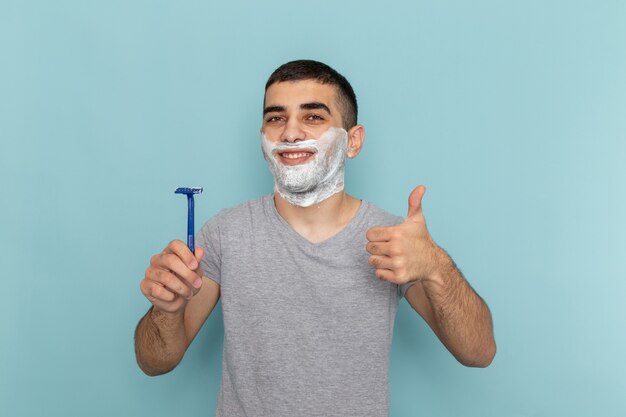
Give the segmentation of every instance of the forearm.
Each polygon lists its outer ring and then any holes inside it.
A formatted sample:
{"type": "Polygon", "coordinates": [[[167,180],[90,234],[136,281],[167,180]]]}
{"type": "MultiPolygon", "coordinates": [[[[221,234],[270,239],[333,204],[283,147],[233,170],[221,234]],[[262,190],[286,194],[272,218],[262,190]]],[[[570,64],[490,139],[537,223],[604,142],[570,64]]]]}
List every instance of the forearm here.
{"type": "Polygon", "coordinates": [[[152,307],[140,321],[135,332],[135,351],[138,364],[147,375],[154,376],[166,373],[174,369],[181,360],[186,350],[187,346],[184,324],[184,312],[174,314],[162,312],[152,307]]]}
{"type": "Polygon", "coordinates": [[[434,317],[438,336],[451,353],[462,363],[467,366],[485,367],[491,363],[496,351],[491,315],[488,306],[476,293],[462,275],[452,260],[441,248],[437,258],[437,267],[429,278],[422,281],[425,293],[430,303],[434,317]]]}

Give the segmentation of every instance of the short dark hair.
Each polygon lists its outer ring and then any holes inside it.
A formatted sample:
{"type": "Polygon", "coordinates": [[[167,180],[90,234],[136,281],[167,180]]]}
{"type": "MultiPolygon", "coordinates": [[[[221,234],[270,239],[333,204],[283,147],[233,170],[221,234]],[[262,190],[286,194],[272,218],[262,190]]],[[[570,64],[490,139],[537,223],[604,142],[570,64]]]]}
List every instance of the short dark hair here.
{"type": "Polygon", "coordinates": [[[358,108],[356,96],[352,87],[346,78],[329,66],[323,63],[312,60],[295,60],[282,65],[275,70],[270,76],[265,87],[265,92],[272,85],[279,82],[291,81],[314,80],[322,84],[327,84],[335,86],[337,90],[338,105],[342,113],[342,120],[345,128],[349,129],[357,124],[358,108]]]}

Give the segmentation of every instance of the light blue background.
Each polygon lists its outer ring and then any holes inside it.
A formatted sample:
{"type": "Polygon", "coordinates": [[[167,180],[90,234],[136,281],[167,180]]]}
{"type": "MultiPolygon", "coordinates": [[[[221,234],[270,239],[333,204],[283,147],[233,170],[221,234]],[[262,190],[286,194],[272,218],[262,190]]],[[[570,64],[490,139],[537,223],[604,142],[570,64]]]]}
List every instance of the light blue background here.
{"type": "Polygon", "coordinates": [[[159,378],[145,377],[135,364],[132,339],[135,324],[149,306],[137,288],[150,257],[174,238],[184,239],[186,223],[185,199],[172,193],[177,186],[202,185],[206,190],[197,201],[197,219],[202,223],[220,209],[271,192],[272,181],[260,153],[258,133],[264,81],[275,67],[291,59],[309,58],[325,61],[347,76],[356,90],[368,136],[362,154],[348,165],[347,191],[403,216],[409,191],[418,184],[426,184],[425,213],[433,238],[447,249],[492,310],[499,351],[491,368],[466,369],[454,360],[404,300],[397,317],[391,367],[392,416],[626,416],[625,198],[626,118],[626,3],[619,1],[327,1],[303,2],[183,1],[4,1],[0,2],[0,254],[0,416],[213,416],[221,370],[222,328],[219,308],[210,318],[177,370],[159,378]]]}

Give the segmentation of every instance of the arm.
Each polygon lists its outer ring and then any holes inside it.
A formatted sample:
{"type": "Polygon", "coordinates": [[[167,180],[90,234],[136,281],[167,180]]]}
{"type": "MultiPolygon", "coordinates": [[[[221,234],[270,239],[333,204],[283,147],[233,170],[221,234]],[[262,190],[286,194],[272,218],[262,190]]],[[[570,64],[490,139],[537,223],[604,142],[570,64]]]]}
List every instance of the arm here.
{"type": "Polygon", "coordinates": [[[409,210],[406,220],[397,226],[373,228],[367,231],[368,242],[366,249],[370,254],[369,263],[376,269],[376,277],[399,285],[411,282],[416,282],[405,293],[408,302],[422,316],[449,351],[465,366],[487,367],[495,355],[496,347],[493,335],[491,315],[487,306],[466,281],[449,256],[432,239],[427,229],[422,210],[421,201],[425,191],[425,187],[419,186],[409,196],[409,210]]]}
{"type": "Polygon", "coordinates": [[[437,262],[437,273],[412,285],[405,293],[405,297],[414,310],[420,314],[433,330],[440,340],[459,362],[467,366],[480,367],[487,367],[492,361],[496,352],[491,316],[488,306],[471,287],[446,253],[438,248],[440,252],[437,262]]]}
{"type": "Polygon", "coordinates": [[[199,262],[203,254],[202,248],[197,248],[195,258],[181,241],[173,241],[162,253],[153,257],[140,286],[142,292],[153,305],[146,315],[140,321],[135,332],[135,349],[138,365],[148,375],[154,376],[166,373],[174,369],[181,360],[186,350],[217,303],[220,295],[220,286],[212,280],[202,276],[199,262]]]}

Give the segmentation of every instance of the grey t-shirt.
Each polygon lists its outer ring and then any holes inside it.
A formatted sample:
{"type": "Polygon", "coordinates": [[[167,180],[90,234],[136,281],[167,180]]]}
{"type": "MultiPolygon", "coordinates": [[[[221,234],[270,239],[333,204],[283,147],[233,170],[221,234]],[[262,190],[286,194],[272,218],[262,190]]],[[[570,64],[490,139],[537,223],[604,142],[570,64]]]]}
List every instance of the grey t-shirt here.
{"type": "Polygon", "coordinates": [[[366,202],[362,203],[354,219],[336,235],[317,244],[311,243],[294,231],[276,211],[272,194],[221,212],[205,224],[197,235],[197,245],[206,249],[201,264],[204,274],[221,285],[221,302],[224,324],[223,371],[216,416],[221,417],[368,416],[376,417],[389,416],[388,366],[395,316],[399,299],[407,288],[377,279],[368,263],[366,232],[370,227],[396,225],[403,220],[366,202]]]}

